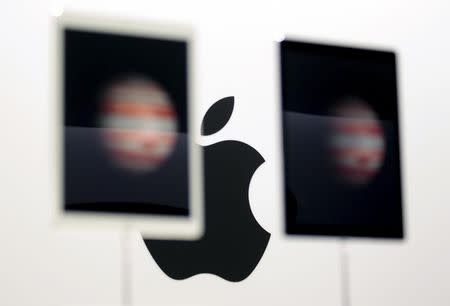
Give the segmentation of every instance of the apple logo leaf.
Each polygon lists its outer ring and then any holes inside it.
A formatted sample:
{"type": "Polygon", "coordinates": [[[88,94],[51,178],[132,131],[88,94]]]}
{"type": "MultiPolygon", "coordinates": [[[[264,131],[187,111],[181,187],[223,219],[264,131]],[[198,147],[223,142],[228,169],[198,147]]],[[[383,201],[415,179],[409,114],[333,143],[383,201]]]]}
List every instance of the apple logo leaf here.
{"type": "Polygon", "coordinates": [[[201,130],[201,134],[204,136],[212,135],[220,130],[226,125],[230,118],[232,114],[234,106],[234,96],[230,96],[221,99],[216,102],[210,107],[206,113],[202,122],[201,130]]]}

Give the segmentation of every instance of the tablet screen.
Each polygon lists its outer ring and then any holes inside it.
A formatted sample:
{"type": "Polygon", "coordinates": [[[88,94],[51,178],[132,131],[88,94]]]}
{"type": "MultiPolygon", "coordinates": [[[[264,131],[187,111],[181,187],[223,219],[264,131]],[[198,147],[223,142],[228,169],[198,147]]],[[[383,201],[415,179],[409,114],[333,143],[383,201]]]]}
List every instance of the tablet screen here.
{"type": "Polygon", "coordinates": [[[63,77],[64,131],[63,135],[64,167],[64,189],[65,209],[69,211],[82,211],[116,213],[170,215],[189,215],[189,196],[187,126],[188,73],[187,42],[180,40],[170,40],[81,30],[68,27],[63,31],[63,77]]]}
{"type": "Polygon", "coordinates": [[[289,41],[282,41],[281,46],[281,61],[284,151],[286,232],[292,234],[380,237],[401,238],[403,234],[398,111],[395,53],[289,41]]]}

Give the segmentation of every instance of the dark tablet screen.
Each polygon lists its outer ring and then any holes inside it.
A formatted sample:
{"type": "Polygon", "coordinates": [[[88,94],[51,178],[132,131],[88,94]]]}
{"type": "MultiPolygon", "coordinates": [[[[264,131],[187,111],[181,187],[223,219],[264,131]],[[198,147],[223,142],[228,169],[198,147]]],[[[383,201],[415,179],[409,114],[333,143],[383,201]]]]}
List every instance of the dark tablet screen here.
{"type": "Polygon", "coordinates": [[[395,53],[290,41],[283,41],[280,45],[282,87],[285,193],[285,211],[286,233],[292,234],[403,238],[402,206],[396,64],[395,53]]]}
{"type": "Polygon", "coordinates": [[[73,211],[88,211],[116,213],[176,215],[189,215],[188,161],[187,134],[188,65],[187,42],[161,39],[66,29],[63,35],[63,81],[64,128],[63,139],[64,159],[64,189],[65,209],[73,211]]]}

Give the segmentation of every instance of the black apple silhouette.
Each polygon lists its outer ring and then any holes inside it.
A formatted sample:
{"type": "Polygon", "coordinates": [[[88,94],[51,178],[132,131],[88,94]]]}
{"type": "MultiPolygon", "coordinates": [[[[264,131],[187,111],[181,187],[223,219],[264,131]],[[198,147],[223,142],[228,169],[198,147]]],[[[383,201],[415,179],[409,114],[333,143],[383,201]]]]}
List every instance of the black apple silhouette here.
{"type": "MultiPolygon", "coordinates": [[[[250,181],[257,168],[264,162],[264,158],[252,147],[239,141],[225,141],[204,147],[205,193],[205,234],[200,240],[192,241],[160,240],[144,240],[147,248],[159,266],[169,277],[179,280],[203,273],[208,273],[216,275],[226,280],[235,282],[242,281],[250,275],[257,265],[265,251],[271,235],[261,227],[254,217],[251,211],[248,198],[248,190],[250,181]]],[[[226,97],[216,102],[207,112],[202,123],[202,135],[209,135],[218,131],[227,123],[232,113],[234,105],[234,97],[226,97]]]]}

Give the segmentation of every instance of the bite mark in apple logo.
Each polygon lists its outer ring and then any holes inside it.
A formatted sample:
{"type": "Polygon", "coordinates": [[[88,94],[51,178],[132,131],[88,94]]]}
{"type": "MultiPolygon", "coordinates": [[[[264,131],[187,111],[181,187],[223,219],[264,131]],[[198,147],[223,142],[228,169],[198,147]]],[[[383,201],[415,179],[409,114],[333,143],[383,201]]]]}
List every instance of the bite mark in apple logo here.
{"type": "MultiPolygon", "coordinates": [[[[228,281],[237,282],[241,281],[248,277],[256,267],[264,253],[270,238],[270,234],[262,228],[255,218],[251,210],[248,197],[249,186],[252,176],[260,165],[264,163],[264,158],[252,147],[242,142],[236,141],[224,141],[204,147],[205,195],[205,233],[201,239],[193,241],[163,240],[144,240],[148,250],[161,269],[170,277],[177,280],[185,279],[198,274],[207,273],[216,275],[228,281]]],[[[226,97],[213,104],[207,112],[202,123],[202,135],[211,135],[224,127],[232,114],[234,106],[234,97],[226,97]]]]}

